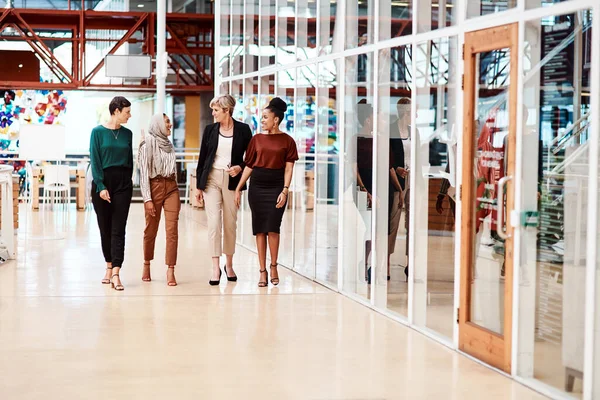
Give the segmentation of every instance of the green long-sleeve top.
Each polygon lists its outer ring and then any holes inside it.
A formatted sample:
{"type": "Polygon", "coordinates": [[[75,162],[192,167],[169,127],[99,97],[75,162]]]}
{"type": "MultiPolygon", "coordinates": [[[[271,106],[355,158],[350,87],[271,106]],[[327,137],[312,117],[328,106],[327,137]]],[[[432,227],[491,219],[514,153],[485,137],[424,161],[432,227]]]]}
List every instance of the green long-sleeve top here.
{"type": "Polygon", "coordinates": [[[111,167],[125,167],[133,169],[132,131],[122,126],[118,129],[112,130],[100,125],[92,130],[90,141],[90,157],[93,180],[97,187],[97,192],[107,189],[104,183],[104,169],[111,167]]]}

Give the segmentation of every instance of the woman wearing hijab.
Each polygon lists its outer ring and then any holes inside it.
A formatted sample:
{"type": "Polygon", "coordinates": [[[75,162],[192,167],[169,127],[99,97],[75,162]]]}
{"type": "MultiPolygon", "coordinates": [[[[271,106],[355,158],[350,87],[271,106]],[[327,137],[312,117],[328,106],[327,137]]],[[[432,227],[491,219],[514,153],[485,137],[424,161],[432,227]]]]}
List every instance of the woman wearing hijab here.
{"type": "Polygon", "coordinates": [[[180,208],[180,198],[176,178],[176,165],[174,148],[168,137],[171,133],[171,122],[165,114],[155,114],[151,120],[149,130],[141,142],[138,154],[138,162],[140,170],[140,185],[144,203],[146,224],[143,242],[144,264],[142,280],[146,282],[151,281],[150,264],[154,257],[155,242],[160,220],[161,210],[164,210],[166,234],[166,251],[165,262],[167,266],[167,286],[177,286],[174,271],[177,258],[178,236],[178,223],[180,208]]]}

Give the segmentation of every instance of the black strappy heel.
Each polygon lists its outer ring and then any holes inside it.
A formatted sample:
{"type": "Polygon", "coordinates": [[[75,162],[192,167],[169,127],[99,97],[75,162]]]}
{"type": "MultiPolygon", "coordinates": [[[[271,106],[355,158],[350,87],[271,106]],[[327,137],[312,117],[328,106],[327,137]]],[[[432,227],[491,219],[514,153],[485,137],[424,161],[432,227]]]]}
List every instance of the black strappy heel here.
{"type": "Polygon", "coordinates": [[[258,287],[267,287],[268,285],[268,274],[266,269],[264,269],[259,271],[261,274],[261,276],[263,272],[264,273],[267,275],[266,279],[264,280],[265,281],[259,280],[258,285],[258,287]]]}
{"type": "Polygon", "coordinates": [[[119,277],[119,276],[118,272],[117,274],[113,274],[111,277],[111,287],[117,291],[122,291],[124,290],[124,286],[121,284],[115,285],[113,279],[115,277],[119,277]]]}
{"type": "MultiPolygon", "coordinates": [[[[275,286],[277,286],[279,283],[279,278],[277,277],[278,278],[273,278],[271,279],[271,283],[275,286]]],[[[277,271],[277,268],[278,264],[271,264],[270,267],[271,269],[275,268],[277,271]]],[[[271,275],[273,275],[272,273],[271,275]]]]}

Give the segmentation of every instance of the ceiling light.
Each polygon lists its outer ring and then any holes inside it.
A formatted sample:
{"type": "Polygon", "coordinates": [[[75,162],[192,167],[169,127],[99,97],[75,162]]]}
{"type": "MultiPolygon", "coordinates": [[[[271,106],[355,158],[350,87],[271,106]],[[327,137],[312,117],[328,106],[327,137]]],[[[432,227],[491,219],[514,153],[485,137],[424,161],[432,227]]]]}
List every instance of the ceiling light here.
{"type": "Polygon", "coordinates": [[[143,8],[144,6],[144,4],[138,4],[137,7],[139,8],[143,8]]]}
{"type": "Polygon", "coordinates": [[[19,64],[18,67],[21,68],[23,67],[23,64],[19,64]]]}

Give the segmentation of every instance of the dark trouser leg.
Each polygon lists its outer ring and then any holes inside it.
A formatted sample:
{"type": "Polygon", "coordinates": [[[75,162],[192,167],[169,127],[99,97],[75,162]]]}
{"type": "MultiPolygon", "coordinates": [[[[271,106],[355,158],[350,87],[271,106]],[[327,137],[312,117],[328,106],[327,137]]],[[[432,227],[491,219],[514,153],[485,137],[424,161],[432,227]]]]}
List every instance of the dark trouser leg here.
{"type": "Polygon", "coordinates": [[[101,245],[105,262],[109,263],[112,262],[111,243],[112,221],[112,217],[111,204],[101,198],[96,191],[96,186],[93,184],[92,191],[92,203],[97,216],[97,220],[100,232],[101,240],[101,245]]]}
{"type": "Polygon", "coordinates": [[[112,219],[111,246],[113,267],[122,267],[124,259],[126,225],[132,197],[132,186],[128,186],[130,188],[111,194],[112,219]]]}

